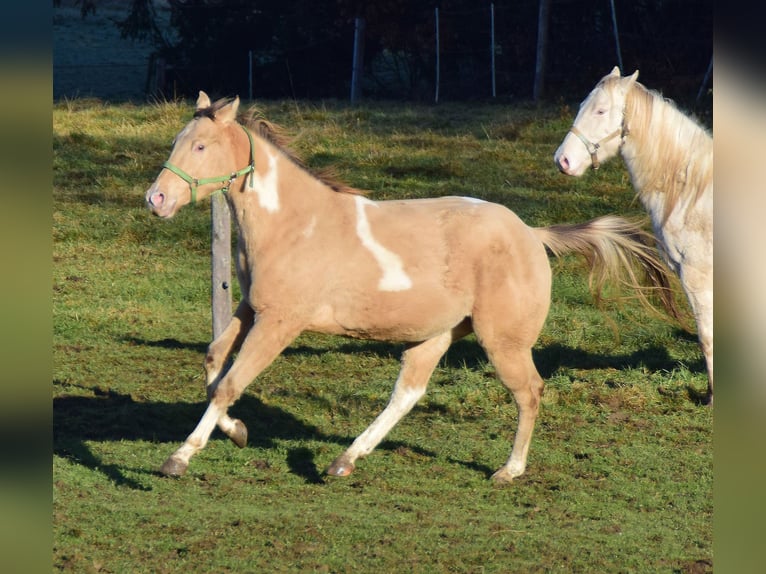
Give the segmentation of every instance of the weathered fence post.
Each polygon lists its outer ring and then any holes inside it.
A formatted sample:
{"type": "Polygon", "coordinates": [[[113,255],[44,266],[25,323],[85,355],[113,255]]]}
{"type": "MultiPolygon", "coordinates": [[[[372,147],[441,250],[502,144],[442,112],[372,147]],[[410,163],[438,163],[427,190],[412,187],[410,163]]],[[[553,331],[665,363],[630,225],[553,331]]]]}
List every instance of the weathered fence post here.
{"type": "Polygon", "coordinates": [[[362,90],[361,88],[363,75],[364,43],[365,20],[360,17],[355,18],[354,45],[352,68],[351,93],[350,96],[351,103],[356,103],[361,96],[362,90]]]}
{"type": "Polygon", "coordinates": [[[217,338],[227,326],[232,316],[231,275],[231,219],[229,206],[223,194],[215,194],[211,199],[211,217],[212,221],[211,238],[211,277],[212,321],[213,339],[217,338]]]}
{"type": "Polygon", "coordinates": [[[491,75],[492,97],[496,98],[496,76],[495,57],[496,53],[495,36],[495,21],[494,2],[490,4],[490,11],[491,55],[491,75]]]}
{"type": "Polygon", "coordinates": [[[440,48],[439,25],[439,9],[437,5],[435,8],[435,47],[436,57],[435,86],[435,103],[438,103],[439,99],[440,70],[440,48]]]}
{"type": "Polygon", "coordinates": [[[625,70],[623,66],[622,56],[621,52],[617,22],[614,0],[610,0],[611,6],[611,14],[613,27],[613,31],[615,39],[616,51],[617,55],[618,63],[621,73],[625,73],[625,70]]]}
{"type": "Polygon", "coordinates": [[[546,67],[549,11],[551,0],[540,0],[539,6],[538,29],[535,74],[533,88],[533,100],[538,101],[542,98],[544,90],[544,79],[546,67]]]}

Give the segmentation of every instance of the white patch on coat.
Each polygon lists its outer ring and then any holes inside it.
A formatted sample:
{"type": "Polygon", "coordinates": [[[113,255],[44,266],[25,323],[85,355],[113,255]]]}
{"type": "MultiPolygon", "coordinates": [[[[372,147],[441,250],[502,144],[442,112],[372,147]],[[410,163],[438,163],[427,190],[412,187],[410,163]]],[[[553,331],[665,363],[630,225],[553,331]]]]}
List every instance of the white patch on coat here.
{"type": "Polygon", "coordinates": [[[312,238],[317,222],[317,216],[313,215],[310,222],[307,226],[302,232],[302,235],[307,239],[312,238]]]}
{"type": "Polygon", "coordinates": [[[266,152],[268,159],[268,168],[263,176],[255,171],[252,176],[247,176],[248,186],[248,190],[255,191],[258,195],[260,206],[270,213],[275,213],[279,211],[280,205],[278,190],[277,161],[277,155],[267,150],[266,152]]]}
{"type": "Polygon", "coordinates": [[[412,282],[409,276],[405,273],[401,259],[398,255],[390,251],[380,244],[373,236],[365,211],[365,205],[378,206],[373,202],[359,196],[355,198],[357,211],[357,221],[356,230],[363,246],[371,252],[383,272],[383,277],[379,280],[378,288],[382,291],[403,291],[412,288],[412,282]]]}
{"type": "Polygon", "coordinates": [[[487,202],[481,199],[470,197],[463,197],[462,199],[467,202],[475,204],[480,204],[485,203],[487,202]]]}

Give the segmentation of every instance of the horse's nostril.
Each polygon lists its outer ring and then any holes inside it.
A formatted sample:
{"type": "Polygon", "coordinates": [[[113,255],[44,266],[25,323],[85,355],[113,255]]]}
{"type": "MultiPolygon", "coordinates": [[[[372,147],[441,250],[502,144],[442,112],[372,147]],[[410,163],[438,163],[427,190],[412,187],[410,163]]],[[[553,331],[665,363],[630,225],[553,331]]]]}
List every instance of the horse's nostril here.
{"type": "Polygon", "coordinates": [[[152,206],[157,207],[163,204],[165,197],[163,193],[157,192],[150,196],[149,202],[152,206]]]}
{"type": "Polygon", "coordinates": [[[569,169],[570,165],[568,160],[566,156],[563,155],[559,158],[558,165],[561,171],[566,171],[569,169]]]}

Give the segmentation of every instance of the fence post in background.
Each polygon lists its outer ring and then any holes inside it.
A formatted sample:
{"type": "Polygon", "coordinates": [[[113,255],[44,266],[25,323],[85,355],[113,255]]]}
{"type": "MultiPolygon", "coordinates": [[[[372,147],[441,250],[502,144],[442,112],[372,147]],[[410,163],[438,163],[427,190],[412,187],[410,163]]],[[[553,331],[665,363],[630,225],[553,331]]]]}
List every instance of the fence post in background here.
{"type": "Polygon", "coordinates": [[[212,321],[213,339],[217,338],[227,326],[232,316],[231,277],[231,219],[229,206],[223,194],[216,194],[211,197],[211,217],[212,221],[211,242],[211,277],[212,321]]]}
{"type": "Polygon", "coordinates": [[[535,74],[533,89],[533,100],[537,101],[542,97],[544,88],[544,79],[546,64],[548,33],[548,27],[550,0],[539,0],[538,32],[537,43],[535,74]]]}
{"type": "Polygon", "coordinates": [[[617,24],[615,7],[614,0],[610,0],[611,6],[611,13],[613,26],[613,30],[616,44],[616,48],[618,63],[621,73],[625,73],[622,60],[620,44],[617,24]]]}
{"type": "Polygon", "coordinates": [[[439,21],[439,10],[438,5],[435,9],[435,28],[436,50],[436,68],[435,91],[435,103],[438,103],[439,95],[440,73],[440,54],[439,21]]]}
{"type": "Polygon", "coordinates": [[[253,99],[253,54],[252,50],[248,50],[248,98],[251,102],[253,99]]]}
{"type": "Polygon", "coordinates": [[[704,93],[708,83],[711,74],[713,69],[713,56],[711,55],[710,62],[696,97],[696,103],[699,103],[704,93]]]}
{"type": "Polygon", "coordinates": [[[496,78],[495,55],[495,24],[494,3],[490,3],[490,14],[491,36],[491,71],[492,93],[492,97],[495,98],[496,96],[496,78]]]}
{"type": "Polygon", "coordinates": [[[352,103],[356,103],[361,94],[361,85],[363,73],[364,38],[365,20],[358,16],[355,20],[354,43],[352,70],[351,91],[350,98],[352,103]]]}
{"type": "Polygon", "coordinates": [[[162,57],[158,57],[156,60],[155,75],[154,79],[155,85],[155,89],[156,93],[164,95],[166,84],[166,60],[162,57]]]}

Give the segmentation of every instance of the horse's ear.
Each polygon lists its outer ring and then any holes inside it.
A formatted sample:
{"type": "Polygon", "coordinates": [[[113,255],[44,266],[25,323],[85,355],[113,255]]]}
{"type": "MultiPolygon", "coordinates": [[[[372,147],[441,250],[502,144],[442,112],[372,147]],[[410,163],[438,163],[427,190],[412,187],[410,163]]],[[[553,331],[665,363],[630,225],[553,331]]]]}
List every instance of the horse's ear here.
{"type": "Polygon", "coordinates": [[[196,104],[198,110],[209,108],[211,106],[211,102],[209,97],[205,92],[200,90],[196,104]]]}
{"type": "Polygon", "coordinates": [[[619,68],[618,66],[614,66],[614,67],[609,75],[611,76],[620,77],[621,77],[621,73],[619,68]]]}
{"type": "Polygon", "coordinates": [[[240,101],[238,96],[221,108],[216,113],[216,119],[221,121],[225,123],[235,121],[237,116],[237,113],[240,101]]]}
{"type": "Polygon", "coordinates": [[[639,70],[636,70],[631,76],[627,78],[626,86],[628,89],[633,86],[637,79],[639,74],[639,70]]]}

